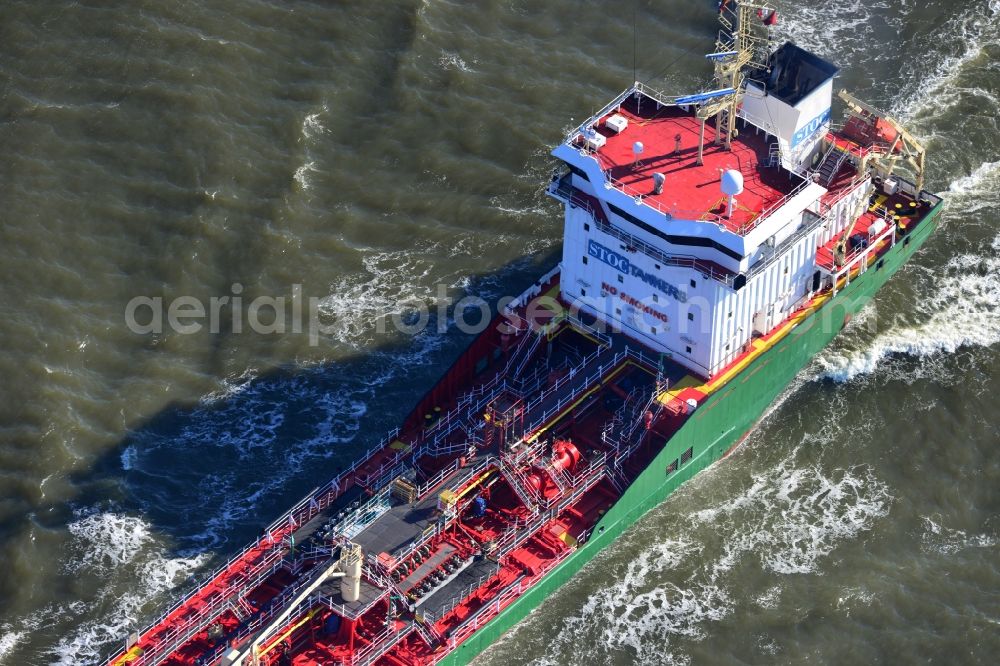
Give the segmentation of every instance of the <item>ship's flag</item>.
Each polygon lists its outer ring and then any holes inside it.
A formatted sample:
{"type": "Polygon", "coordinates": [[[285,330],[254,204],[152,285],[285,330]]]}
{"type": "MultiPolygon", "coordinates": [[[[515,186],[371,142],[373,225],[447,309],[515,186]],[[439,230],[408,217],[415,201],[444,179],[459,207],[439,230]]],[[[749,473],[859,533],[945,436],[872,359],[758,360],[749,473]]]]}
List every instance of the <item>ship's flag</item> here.
{"type": "Polygon", "coordinates": [[[776,25],[778,16],[776,10],[772,9],[758,9],[757,15],[765,26],[771,27],[776,25]]]}

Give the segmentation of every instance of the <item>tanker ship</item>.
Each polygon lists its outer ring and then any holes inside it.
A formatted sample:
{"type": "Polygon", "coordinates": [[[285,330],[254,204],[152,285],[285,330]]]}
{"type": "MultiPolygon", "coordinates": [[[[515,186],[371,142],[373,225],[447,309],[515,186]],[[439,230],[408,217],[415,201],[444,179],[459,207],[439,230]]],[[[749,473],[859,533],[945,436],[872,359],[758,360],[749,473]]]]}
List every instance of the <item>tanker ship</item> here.
{"type": "Polygon", "coordinates": [[[109,666],[272,666],[465,664],[500,637],[625,530],[687,480],[734,449],[793,378],[927,239],[936,226],[942,199],[923,189],[925,149],[898,122],[842,90],[837,93],[845,120],[832,123],[836,66],[790,42],[776,43],[774,10],[757,1],[722,2],[718,38],[707,58],[715,77],[705,89],[674,96],[637,81],[567,135],[552,153],[558,165],[546,192],[564,206],[562,261],[500,312],[398,428],[323,487],[316,489],[141,632],[132,633],[105,663],[109,666]]]}

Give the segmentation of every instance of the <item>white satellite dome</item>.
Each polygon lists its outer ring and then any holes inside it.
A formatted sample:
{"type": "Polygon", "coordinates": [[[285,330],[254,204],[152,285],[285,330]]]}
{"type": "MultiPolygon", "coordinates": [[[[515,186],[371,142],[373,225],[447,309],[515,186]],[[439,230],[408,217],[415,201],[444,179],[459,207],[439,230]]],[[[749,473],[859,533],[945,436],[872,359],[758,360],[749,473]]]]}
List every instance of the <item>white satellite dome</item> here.
{"type": "Polygon", "coordinates": [[[735,197],[743,192],[744,188],[744,178],[740,171],[732,169],[727,169],[722,173],[721,180],[721,189],[728,199],[726,216],[731,217],[733,213],[735,205],[735,197]]]}
{"type": "Polygon", "coordinates": [[[642,142],[636,140],[632,147],[634,159],[634,167],[639,167],[641,159],[641,155],[644,150],[644,146],[642,142]]]}
{"type": "Polygon", "coordinates": [[[741,194],[744,189],[744,181],[743,174],[739,171],[733,169],[729,169],[724,171],[721,177],[721,189],[723,193],[729,196],[735,196],[741,194]]]}

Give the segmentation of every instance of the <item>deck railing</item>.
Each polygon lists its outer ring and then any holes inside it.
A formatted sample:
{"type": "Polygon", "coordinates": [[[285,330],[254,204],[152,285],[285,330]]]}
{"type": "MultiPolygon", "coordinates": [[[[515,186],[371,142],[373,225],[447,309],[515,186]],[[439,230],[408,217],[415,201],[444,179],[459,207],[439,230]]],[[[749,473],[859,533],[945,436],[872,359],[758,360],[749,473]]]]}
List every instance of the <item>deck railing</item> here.
{"type": "Polygon", "coordinates": [[[729,286],[733,285],[736,273],[722,269],[711,262],[693,256],[669,254],[604,219],[598,215],[591,204],[577,194],[575,188],[561,180],[553,183],[548,190],[551,194],[589,212],[599,230],[614,237],[629,247],[633,247],[655,260],[662,265],[695,269],[710,278],[729,286]]]}
{"type": "MultiPolygon", "coordinates": [[[[531,338],[531,342],[525,346],[523,350],[519,349],[519,355],[522,357],[513,372],[513,377],[517,377],[521,375],[529,362],[532,360],[535,352],[538,348],[542,339],[542,335],[531,332],[525,334],[526,338],[531,338]]],[[[512,355],[512,360],[518,357],[512,355]]]]}
{"type": "Polygon", "coordinates": [[[604,177],[606,185],[619,191],[633,200],[636,204],[647,206],[672,219],[699,221],[715,224],[728,229],[729,220],[722,215],[700,211],[679,209],[675,207],[665,205],[653,198],[649,191],[642,191],[620,180],[613,177],[605,170],[604,177]]]}
{"type": "Polygon", "coordinates": [[[415,623],[411,621],[398,629],[389,628],[381,633],[367,645],[356,653],[349,662],[352,666],[370,666],[401,642],[404,638],[415,630],[415,623]]]}
{"type": "MultiPolygon", "coordinates": [[[[346,469],[325,485],[312,491],[268,527],[262,537],[233,556],[181,599],[145,627],[140,633],[141,638],[187,604],[207,586],[244,559],[265,540],[269,543],[262,549],[263,555],[249,570],[239,573],[233,585],[212,596],[212,601],[199,609],[192,618],[165,633],[156,643],[132,661],[132,666],[155,665],[195,635],[228,608],[233,597],[244,594],[263,581],[280,561],[287,547],[284,536],[310,520],[333,504],[352,484],[362,482],[375,485],[371,489],[377,492],[385,489],[398,472],[406,467],[406,457],[412,457],[414,452],[405,449],[396,453],[376,470],[360,477],[355,473],[400,436],[397,428],[378,444],[370,448],[346,469]]],[[[616,354],[587,377],[579,389],[564,396],[535,420],[531,429],[539,427],[587,389],[628,355],[646,363],[651,364],[641,353],[630,349],[616,354]]],[[[459,413],[476,413],[503,390],[512,390],[502,370],[493,380],[467,394],[460,405],[448,413],[445,424],[455,422],[459,413]]],[[[562,390],[606,350],[597,349],[529,404],[537,406],[557,392],[562,390]]],[[[444,428],[440,421],[427,430],[444,428]]],[[[125,652],[118,651],[113,658],[125,652]]]]}
{"type": "Polygon", "coordinates": [[[802,178],[800,183],[787,194],[766,208],[751,220],[743,224],[738,232],[744,236],[799,194],[812,184],[812,180],[807,178],[802,178]]]}
{"type": "Polygon", "coordinates": [[[512,317],[527,325],[528,321],[516,314],[516,311],[522,308],[528,304],[532,298],[541,294],[542,288],[556,277],[561,272],[561,264],[557,264],[556,266],[545,274],[512,301],[505,306],[503,312],[505,317],[512,317]]]}
{"type": "Polygon", "coordinates": [[[510,486],[525,507],[527,509],[533,513],[538,513],[539,498],[527,481],[526,477],[517,466],[509,464],[504,458],[500,458],[500,469],[501,473],[507,480],[510,486]]]}
{"type": "MultiPolygon", "coordinates": [[[[361,456],[355,459],[349,467],[325,485],[312,491],[275,521],[264,531],[264,535],[244,548],[225,563],[203,578],[200,583],[140,631],[140,639],[165,621],[169,617],[187,604],[210,584],[243,560],[264,541],[269,542],[262,559],[251,566],[249,570],[238,574],[241,578],[240,582],[224,589],[216,601],[205,606],[175,631],[167,630],[166,637],[147,649],[132,662],[130,666],[151,666],[157,664],[171,652],[182,645],[225,610],[222,606],[237,594],[249,590],[247,580],[262,581],[261,572],[267,570],[265,577],[273,572],[269,568],[282,558],[286,546],[283,542],[283,533],[306,522],[332,504],[352,484],[352,476],[357,469],[366,463],[398,436],[399,430],[395,428],[382,442],[370,448],[361,456]]],[[[108,661],[125,653],[127,649],[115,653],[108,661]]]]}
{"type": "Polygon", "coordinates": [[[571,368],[570,372],[540,394],[527,405],[525,409],[526,414],[539,407],[549,398],[557,394],[563,395],[560,399],[532,421],[525,429],[526,434],[533,433],[542,427],[564,408],[588,390],[612,369],[621,363],[627,357],[627,352],[623,351],[617,352],[614,356],[584,378],[575,389],[568,393],[563,393],[568,384],[577,379],[578,375],[597,359],[605,350],[600,348],[590,355],[581,363],[571,368]]]}
{"type": "MultiPolygon", "coordinates": [[[[452,630],[448,640],[449,647],[453,649],[481,626],[495,617],[507,605],[522,594],[526,588],[524,584],[526,576],[522,574],[505,588],[495,597],[486,602],[478,611],[462,622],[459,626],[452,630]]],[[[543,562],[535,574],[535,578],[541,578],[558,565],[572,552],[568,548],[557,557],[543,562]]],[[[435,659],[435,663],[446,655],[443,654],[435,659]]]]}
{"type": "Polygon", "coordinates": [[[860,273],[866,272],[868,265],[868,257],[877,250],[879,244],[886,240],[890,241],[891,245],[895,245],[896,224],[890,223],[887,229],[878,236],[870,241],[868,245],[849,256],[847,262],[833,274],[832,292],[835,296],[838,292],[838,284],[841,279],[846,279],[845,286],[850,283],[851,271],[857,266],[860,273]]]}
{"type": "Polygon", "coordinates": [[[444,617],[456,607],[484,585],[488,581],[495,577],[499,571],[499,566],[492,573],[482,575],[474,582],[466,586],[459,592],[450,597],[444,606],[435,613],[421,611],[421,613],[427,621],[432,623],[437,621],[444,617]]]}
{"type": "Polygon", "coordinates": [[[612,338],[607,332],[593,325],[584,322],[576,316],[572,314],[567,314],[564,318],[567,323],[572,327],[577,329],[587,335],[589,335],[596,339],[601,346],[611,346],[612,342],[612,338]]]}

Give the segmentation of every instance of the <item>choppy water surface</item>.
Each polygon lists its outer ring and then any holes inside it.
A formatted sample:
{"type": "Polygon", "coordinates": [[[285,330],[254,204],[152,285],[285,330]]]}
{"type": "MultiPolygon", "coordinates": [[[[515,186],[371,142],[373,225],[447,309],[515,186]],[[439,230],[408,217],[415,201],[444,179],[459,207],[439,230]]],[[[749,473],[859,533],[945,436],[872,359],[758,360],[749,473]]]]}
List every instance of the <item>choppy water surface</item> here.
{"type": "MultiPolygon", "coordinates": [[[[0,664],[90,664],[170,600],[191,578],[224,560],[272,518],[393,426],[469,340],[446,321],[415,337],[380,332],[373,322],[408,299],[432,299],[443,283],[451,296],[514,293],[548,267],[559,247],[559,210],[541,194],[549,169],[547,151],[566,129],[629,84],[632,68],[632,12],[613,2],[279,2],[248,0],[109,3],[9,0],[0,7],[0,69],[3,73],[0,260],[0,664]],[[254,295],[290,296],[293,284],[322,299],[322,319],[334,329],[314,347],[304,335],[238,335],[225,320],[220,334],[136,336],[123,325],[124,306],[132,296],[227,296],[234,282],[254,295]]],[[[1000,643],[1000,413],[995,408],[1000,382],[1000,1],[893,0],[781,2],[782,33],[845,67],[839,83],[905,119],[930,150],[930,185],[949,199],[942,229],[837,342],[808,368],[736,455],[681,489],[480,659],[481,664],[666,663],[994,662],[1000,643]]],[[[714,17],[710,1],[638,2],[638,75],[679,93],[705,82],[714,17]]]]}

